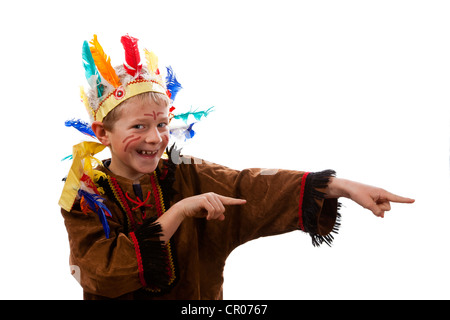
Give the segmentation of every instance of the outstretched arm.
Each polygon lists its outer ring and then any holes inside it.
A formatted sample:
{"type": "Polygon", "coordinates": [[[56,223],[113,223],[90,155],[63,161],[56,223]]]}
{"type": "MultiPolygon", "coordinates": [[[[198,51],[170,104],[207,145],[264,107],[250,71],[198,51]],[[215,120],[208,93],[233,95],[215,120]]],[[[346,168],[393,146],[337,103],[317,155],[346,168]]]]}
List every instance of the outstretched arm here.
{"type": "Polygon", "coordinates": [[[412,203],[416,200],[393,194],[383,189],[376,187],[349,180],[332,177],[326,191],[326,198],[332,198],[345,197],[354,201],[363,207],[373,212],[374,215],[380,217],[384,217],[384,212],[391,210],[390,202],[403,203],[412,203]]]}

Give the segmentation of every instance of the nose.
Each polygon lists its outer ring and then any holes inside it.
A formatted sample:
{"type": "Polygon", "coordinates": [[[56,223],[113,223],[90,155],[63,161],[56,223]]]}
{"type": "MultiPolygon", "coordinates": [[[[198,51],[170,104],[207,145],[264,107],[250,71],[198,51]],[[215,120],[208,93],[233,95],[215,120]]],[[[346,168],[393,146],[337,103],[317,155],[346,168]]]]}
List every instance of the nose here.
{"type": "Polygon", "coordinates": [[[162,140],[159,130],[156,128],[150,128],[145,138],[145,142],[149,144],[157,144],[163,141],[162,140]]]}

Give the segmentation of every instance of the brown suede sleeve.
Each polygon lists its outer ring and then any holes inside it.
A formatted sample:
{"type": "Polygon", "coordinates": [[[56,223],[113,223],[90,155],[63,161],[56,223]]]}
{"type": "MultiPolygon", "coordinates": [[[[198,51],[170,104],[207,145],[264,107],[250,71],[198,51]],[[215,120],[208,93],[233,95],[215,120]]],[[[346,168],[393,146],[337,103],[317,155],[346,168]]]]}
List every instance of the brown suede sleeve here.
{"type": "MultiPolygon", "coordinates": [[[[332,208],[315,187],[314,174],[304,182],[309,184],[304,196],[305,201],[300,202],[300,195],[302,180],[305,172],[286,170],[272,170],[250,169],[239,171],[219,165],[184,157],[184,163],[178,165],[175,179],[174,188],[179,194],[173,199],[177,201],[183,198],[208,192],[212,192],[231,197],[246,199],[247,203],[241,206],[226,206],[225,221],[198,221],[198,232],[206,244],[212,242],[216,252],[219,248],[225,256],[238,246],[246,242],[260,237],[280,234],[300,229],[299,224],[299,207],[303,207],[304,214],[310,215],[309,221],[315,220],[314,233],[323,232],[329,233],[335,224],[337,213],[337,208],[332,208]],[[321,212],[325,201],[327,210],[321,212]]],[[[317,187],[323,187],[322,179],[317,187]]]]}

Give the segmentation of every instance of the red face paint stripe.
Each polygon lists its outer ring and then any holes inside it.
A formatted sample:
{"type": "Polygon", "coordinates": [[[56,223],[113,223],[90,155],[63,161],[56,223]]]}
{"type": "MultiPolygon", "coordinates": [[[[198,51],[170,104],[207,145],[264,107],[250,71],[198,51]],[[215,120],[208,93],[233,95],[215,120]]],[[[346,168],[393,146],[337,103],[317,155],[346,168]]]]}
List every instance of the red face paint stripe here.
{"type": "Polygon", "coordinates": [[[134,137],[134,135],[131,135],[127,137],[122,141],[122,143],[126,143],[124,142],[129,139],[134,137]]]}
{"type": "Polygon", "coordinates": [[[154,110],[152,114],[144,114],[144,116],[150,116],[154,118],[155,121],[156,119],[156,113],[154,110]]]}
{"type": "Polygon", "coordinates": [[[155,111],[151,111],[154,113],[150,114],[144,114],[144,116],[149,116],[154,118],[155,121],[157,117],[157,116],[161,115],[159,114],[164,115],[164,112],[160,112],[156,113],[155,111]]]}
{"type": "Polygon", "coordinates": [[[140,137],[137,137],[133,139],[128,141],[129,142],[125,145],[124,150],[125,153],[129,145],[130,144],[140,139],[140,137]]]}

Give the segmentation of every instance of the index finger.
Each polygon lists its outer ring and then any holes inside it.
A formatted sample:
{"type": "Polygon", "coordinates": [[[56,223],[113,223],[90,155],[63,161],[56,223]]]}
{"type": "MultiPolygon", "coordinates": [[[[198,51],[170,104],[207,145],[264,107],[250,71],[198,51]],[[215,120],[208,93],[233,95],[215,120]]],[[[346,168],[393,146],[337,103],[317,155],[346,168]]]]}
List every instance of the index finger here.
{"type": "Polygon", "coordinates": [[[411,199],[411,198],[404,197],[388,192],[386,192],[386,200],[398,203],[414,203],[415,201],[415,199],[411,199]]]}
{"type": "Polygon", "coordinates": [[[242,205],[246,203],[246,200],[244,199],[240,199],[218,195],[219,200],[225,205],[242,205]]]}

